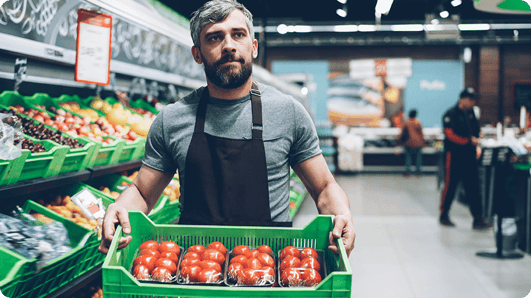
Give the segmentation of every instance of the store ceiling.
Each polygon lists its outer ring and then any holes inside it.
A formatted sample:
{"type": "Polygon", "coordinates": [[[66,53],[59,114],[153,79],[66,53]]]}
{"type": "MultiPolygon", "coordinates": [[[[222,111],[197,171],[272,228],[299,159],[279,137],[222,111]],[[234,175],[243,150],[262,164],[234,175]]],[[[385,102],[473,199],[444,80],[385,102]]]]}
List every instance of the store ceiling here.
{"type": "MultiPolygon", "coordinates": [[[[333,23],[341,24],[350,23],[375,23],[374,11],[377,0],[346,0],[347,15],[344,19],[336,14],[336,10],[344,6],[336,0],[320,0],[316,1],[300,0],[240,0],[254,15],[256,25],[264,19],[270,24],[291,23],[333,23]]],[[[462,0],[462,4],[456,7],[451,6],[451,0],[395,0],[388,15],[382,15],[381,23],[424,23],[425,15],[431,13],[438,17],[439,11],[446,10],[452,15],[458,14],[461,20],[468,23],[489,21],[498,23],[509,22],[528,22],[528,16],[484,13],[474,9],[472,0],[462,0]]],[[[208,0],[185,1],[159,0],[185,17],[190,18],[191,14],[208,0]]]]}

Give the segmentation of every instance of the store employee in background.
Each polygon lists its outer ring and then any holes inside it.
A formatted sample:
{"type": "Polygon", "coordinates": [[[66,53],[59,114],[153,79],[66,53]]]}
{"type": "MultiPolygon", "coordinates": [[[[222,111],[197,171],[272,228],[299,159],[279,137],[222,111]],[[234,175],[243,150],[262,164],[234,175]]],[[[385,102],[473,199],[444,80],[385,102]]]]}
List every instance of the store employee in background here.
{"type": "Polygon", "coordinates": [[[473,88],[467,88],[460,93],[459,103],[446,112],[443,117],[443,123],[445,139],[444,142],[445,164],[445,184],[441,195],[440,216],[439,221],[441,225],[453,227],[454,223],[450,219],[448,214],[453,200],[455,196],[458,183],[462,182],[464,188],[467,201],[473,218],[473,230],[479,230],[489,228],[493,225],[484,220],[482,216],[482,208],[477,160],[476,147],[480,144],[478,139],[480,130],[478,122],[472,110],[476,103],[476,95],[473,88]]]}
{"type": "MultiPolygon", "coordinates": [[[[336,238],[341,238],[349,255],[354,246],[355,234],[348,198],[332,176],[322,155],[315,129],[311,119],[300,103],[269,86],[254,83],[251,76],[253,58],[257,58],[257,42],[254,38],[252,15],[244,6],[234,0],[213,0],[205,4],[191,16],[190,26],[193,42],[192,53],[195,61],[204,66],[208,86],[198,89],[174,104],[169,105],[157,116],[150,129],[147,139],[145,156],[139,173],[133,182],[107,210],[103,225],[103,237],[100,247],[100,252],[107,253],[117,223],[121,224],[127,235],[132,228],[128,219],[128,210],[140,210],[148,215],[178,168],[181,183],[183,208],[179,223],[198,225],[291,226],[289,211],[289,171],[290,165],[303,182],[315,202],[320,213],[335,215],[333,231],[330,236],[330,249],[337,253],[336,238]]],[[[121,238],[119,248],[126,247],[131,240],[131,236],[121,238]]]]}

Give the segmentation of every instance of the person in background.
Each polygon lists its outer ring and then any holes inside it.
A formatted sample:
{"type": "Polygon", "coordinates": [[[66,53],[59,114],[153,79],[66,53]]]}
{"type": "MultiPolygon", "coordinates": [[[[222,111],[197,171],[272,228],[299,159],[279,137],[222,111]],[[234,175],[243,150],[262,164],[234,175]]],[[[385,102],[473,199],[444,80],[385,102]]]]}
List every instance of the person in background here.
{"type": "Polygon", "coordinates": [[[485,221],[482,216],[483,211],[482,208],[477,159],[476,148],[479,144],[478,138],[480,131],[478,122],[472,110],[476,103],[476,94],[473,88],[466,88],[460,94],[458,103],[454,106],[445,112],[443,118],[444,138],[445,170],[445,178],[444,187],[441,196],[439,221],[442,226],[453,227],[456,225],[449,219],[449,212],[451,205],[456,193],[457,186],[461,181],[464,188],[467,202],[471,213],[474,219],[472,226],[474,230],[480,230],[492,227],[491,223],[485,221]]]}
{"type": "Polygon", "coordinates": [[[426,144],[426,142],[423,133],[423,129],[420,121],[416,118],[417,114],[417,109],[412,109],[409,113],[409,119],[405,121],[398,139],[399,144],[403,145],[404,147],[406,158],[405,165],[405,169],[404,176],[409,177],[410,175],[410,168],[412,164],[412,160],[416,160],[416,176],[421,176],[422,154],[422,149],[426,144]]]}
{"type": "MultiPolygon", "coordinates": [[[[132,228],[128,216],[129,210],[138,210],[148,214],[178,169],[182,191],[181,202],[183,207],[178,224],[197,225],[276,226],[291,227],[289,211],[289,180],[291,167],[300,178],[315,202],[319,213],[334,215],[334,229],[329,235],[330,250],[338,254],[337,238],[341,238],[348,255],[354,247],[355,234],[349,200],[332,175],[321,152],[315,127],[308,113],[298,101],[269,86],[252,81],[252,60],[258,56],[258,41],[254,38],[252,14],[241,4],[233,0],[211,0],[191,15],[190,28],[193,42],[192,55],[196,63],[203,65],[208,86],[199,88],[177,102],[166,106],[158,115],[149,130],[142,167],[130,186],[107,209],[103,224],[103,235],[99,250],[106,254],[114,235],[116,224],[121,224],[125,234],[130,234],[132,228]]],[[[128,236],[120,238],[119,249],[128,245],[133,237],[128,236]]]]}

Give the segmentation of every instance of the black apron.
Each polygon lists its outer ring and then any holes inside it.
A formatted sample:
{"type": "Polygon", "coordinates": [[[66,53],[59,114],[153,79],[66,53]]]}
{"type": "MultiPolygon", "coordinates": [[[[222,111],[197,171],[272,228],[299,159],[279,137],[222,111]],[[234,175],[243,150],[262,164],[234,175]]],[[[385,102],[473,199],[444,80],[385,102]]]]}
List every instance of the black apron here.
{"type": "Polygon", "coordinates": [[[209,95],[208,89],[204,87],[197,111],[195,127],[191,142],[187,153],[183,208],[179,224],[204,225],[268,226],[276,226],[291,227],[291,222],[272,222],[271,217],[269,199],[267,169],[264,145],[262,137],[262,108],[260,94],[257,85],[253,83],[251,92],[252,110],[252,139],[231,139],[213,136],[204,132],[205,117],[209,95]]]}

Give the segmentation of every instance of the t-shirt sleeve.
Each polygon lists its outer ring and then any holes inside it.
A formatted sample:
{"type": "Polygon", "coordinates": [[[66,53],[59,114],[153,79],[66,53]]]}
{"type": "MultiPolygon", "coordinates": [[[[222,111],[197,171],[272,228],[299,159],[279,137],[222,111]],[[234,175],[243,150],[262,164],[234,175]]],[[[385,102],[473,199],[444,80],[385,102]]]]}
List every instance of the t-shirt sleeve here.
{"type": "Polygon", "coordinates": [[[173,173],[177,170],[177,166],[168,148],[167,143],[164,137],[163,122],[163,110],[155,119],[152,124],[148,133],[145,148],[145,155],[143,159],[143,164],[156,170],[173,173]]]}
{"type": "Polygon", "coordinates": [[[293,131],[294,137],[293,145],[291,147],[289,155],[289,163],[292,167],[308,159],[321,154],[321,150],[319,145],[319,141],[313,121],[301,103],[294,101],[293,131]]]}

